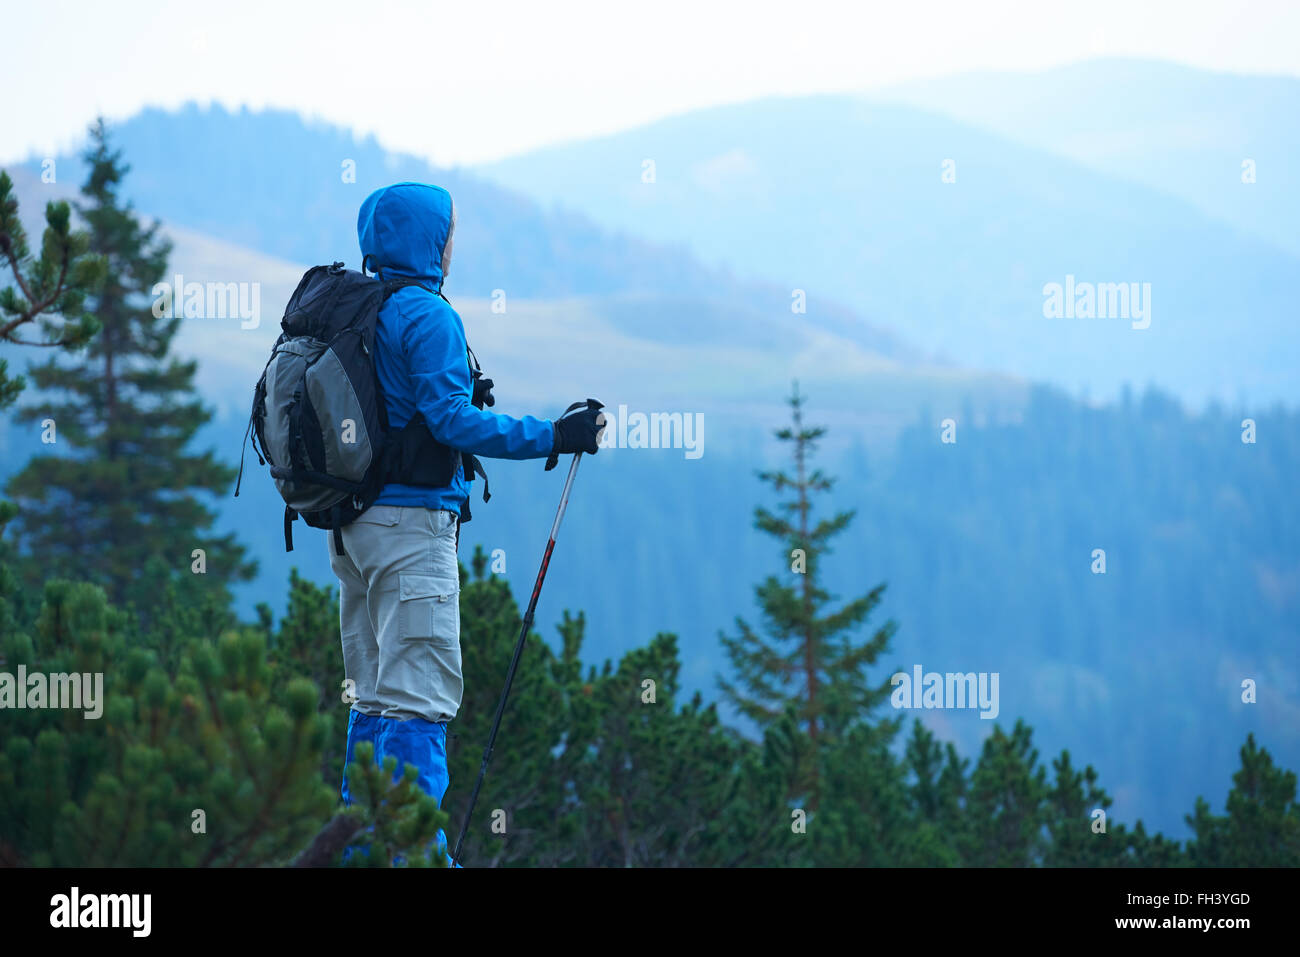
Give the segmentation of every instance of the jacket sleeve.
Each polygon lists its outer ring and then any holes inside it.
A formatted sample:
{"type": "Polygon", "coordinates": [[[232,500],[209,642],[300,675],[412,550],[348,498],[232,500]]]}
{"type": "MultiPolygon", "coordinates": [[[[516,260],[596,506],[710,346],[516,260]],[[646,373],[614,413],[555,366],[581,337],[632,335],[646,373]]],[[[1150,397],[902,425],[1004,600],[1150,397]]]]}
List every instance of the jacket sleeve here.
{"type": "Polygon", "coordinates": [[[425,306],[426,300],[410,312],[403,339],[403,344],[415,394],[415,403],[435,439],[447,446],[480,456],[510,459],[526,459],[549,456],[554,442],[553,424],[549,421],[531,416],[518,418],[475,408],[471,402],[471,384],[463,326],[456,312],[439,300],[425,306]]]}

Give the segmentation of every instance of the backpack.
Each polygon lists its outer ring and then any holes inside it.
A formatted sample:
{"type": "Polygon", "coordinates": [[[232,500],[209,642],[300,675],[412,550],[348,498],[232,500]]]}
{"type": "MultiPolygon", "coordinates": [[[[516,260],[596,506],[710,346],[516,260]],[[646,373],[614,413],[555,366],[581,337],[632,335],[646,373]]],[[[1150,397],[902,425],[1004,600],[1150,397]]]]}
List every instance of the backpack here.
{"type": "MultiPolygon", "coordinates": [[[[282,329],[255,389],[245,445],[250,437],[260,465],[266,464],[285,503],[284,528],[286,551],[292,551],[292,524],[300,515],[309,526],[333,531],[336,553],[344,554],[341,530],[369,508],[388,482],[438,488],[449,486],[462,464],[468,475],[483,475],[487,502],[486,475],[476,458],[437,442],[418,412],[402,430],[391,430],[374,360],[376,327],[380,308],[398,289],[421,282],[406,278],[384,280],[345,268],[342,262],[308,269],[290,299],[281,323],[282,329]]],[[[472,352],[468,352],[472,381],[482,376],[472,352]]],[[[467,505],[461,521],[470,518],[467,505]]]]}

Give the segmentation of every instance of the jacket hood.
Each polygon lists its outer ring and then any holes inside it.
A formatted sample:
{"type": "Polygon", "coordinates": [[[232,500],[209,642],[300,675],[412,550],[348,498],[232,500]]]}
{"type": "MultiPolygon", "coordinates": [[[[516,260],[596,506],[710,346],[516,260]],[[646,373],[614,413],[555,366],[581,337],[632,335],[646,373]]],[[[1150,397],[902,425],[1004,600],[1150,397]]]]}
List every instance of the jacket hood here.
{"type": "Polygon", "coordinates": [[[358,216],[358,236],[364,266],[373,271],[381,271],[385,277],[399,276],[430,280],[440,289],[445,273],[444,253],[454,226],[453,202],[447,190],[434,185],[405,182],[374,190],[363,202],[358,216]]]}

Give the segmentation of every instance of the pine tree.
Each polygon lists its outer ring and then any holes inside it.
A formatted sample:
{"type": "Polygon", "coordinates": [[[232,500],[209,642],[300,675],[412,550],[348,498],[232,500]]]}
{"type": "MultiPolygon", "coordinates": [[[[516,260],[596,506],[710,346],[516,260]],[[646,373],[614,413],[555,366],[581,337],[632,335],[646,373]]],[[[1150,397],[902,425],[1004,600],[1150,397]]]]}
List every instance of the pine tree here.
{"type": "Polygon", "coordinates": [[[1241,767],[1233,776],[1233,786],[1226,803],[1226,816],[1214,815],[1204,798],[1197,798],[1194,812],[1185,819],[1196,835],[1187,852],[1194,866],[1224,867],[1255,866],[1300,867],[1300,806],[1297,802],[1297,777],[1295,773],[1276,767],[1268,751],[1258,746],[1252,732],[1241,749],[1241,767]]]}
{"type": "Polygon", "coordinates": [[[816,864],[814,849],[808,837],[809,811],[792,792],[805,750],[805,734],[800,730],[795,709],[791,707],[765,728],[760,742],[752,742],[733,732],[741,749],[734,776],[734,782],[725,806],[717,811],[724,829],[723,836],[713,849],[713,861],[722,866],[807,867],[816,864]]]}
{"type": "Polygon", "coordinates": [[[825,739],[819,747],[817,808],[808,828],[811,856],[818,867],[910,866],[934,862],[921,856],[925,849],[917,845],[915,824],[905,783],[905,769],[891,751],[897,728],[893,721],[870,724],[862,721],[833,739],[825,739]]]}
{"type": "Polygon", "coordinates": [[[106,279],[86,304],[101,328],[77,363],[63,364],[55,357],[30,372],[35,385],[46,393],[43,401],[20,411],[21,420],[54,422],[58,446],[70,447],[70,453],[35,457],[10,482],[8,491],[18,501],[21,548],[42,557],[42,577],[67,576],[102,584],[114,602],[133,601],[139,613],[148,615],[159,583],[156,576],[174,580],[197,601],[201,591],[251,577],[254,570],[232,535],[218,536],[210,531],[215,515],[195,493],[224,493],[235,475],[209,452],[195,453],[188,449],[198,430],[212,417],[192,392],[197,363],[180,361],[168,354],[181,320],[156,316],[148,297],[166,272],[170,246],[159,234],[159,223],[143,226],[117,192],[128,169],[111,147],[102,119],[93,128],[85,156],[90,168],[77,209],[89,232],[89,251],[106,261],[106,279]],[[190,574],[195,560],[204,563],[205,574],[190,574]]]}
{"type": "Polygon", "coordinates": [[[1190,863],[1186,852],[1180,842],[1170,839],[1159,833],[1148,834],[1142,821],[1138,820],[1129,836],[1130,857],[1124,862],[1130,866],[1147,868],[1166,867],[1187,867],[1190,863]]]}
{"type": "Polygon", "coordinates": [[[905,764],[911,779],[909,794],[915,836],[911,856],[917,865],[957,866],[961,863],[961,836],[964,824],[963,807],[967,783],[966,772],[968,760],[960,758],[952,742],[940,744],[932,733],[917,719],[905,749],[905,764]]]}
{"type": "MultiPolygon", "coordinates": [[[[764,765],[757,747],[724,728],[715,709],[697,695],[682,703],[676,637],[664,633],[599,668],[581,663],[586,618],[565,613],[558,625],[560,652],[535,635],[529,638],[465,849],[466,866],[713,866],[786,862],[792,849],[773,850],[790,832],[783,791],[769,785],[780,776],[764,765]]],[[[520,611],[503,579],[486,576],[486,556],[478,548],[472,560],[473,576],[461,591],[462,643],[466,691],[459,716],[449,732],[451,785],[446,802],[454,826],[459,826],[520,622],[520,611]]]]}
{"type": "MultiPolygon", "coordinates": [[[[0,170],[0,258],[12,276],[15,285],[0,287],[0,342],[48,348],[77,349],[88,343],[100,326],[92,313],[84,309],[86,295],[93,293],[104,278],[105,264],[102,258],[88,253],[90,239],[86,231],[72,229],[70,205],[64,201],[47,203],[40,256],[33,258],[19,213],[12,180],[6,172],[0,170]],[[34,323],[41,327],[37,338],[30,338],[26,327],[34,323]]],[[[0,358],[0,410],[12,404],[25,386],[23,377],[9,377],[7,361],[0,358]]]]}
{"type": "MultiPolygon", "coordinates": [[[[103,280],[105,265],[102,258],[88,253],[89,237],[84,231],[72,231],[70,205],[65,202],[49,202],[45,212],[46,221],[39,258],[32,257],[10,176],[0,170],[0,260],[13,276],[14,286],[0,286],[0,342],[73,351],[84,346],[98,332],[98,321],[84,307],[86,295],[94,291],[103,280]],[[34,323],[40,327],[38,336],[31,339],[28,327],[34,323]]],[[[0,358],[0,411],[12,405],[26,386],[24,377],[10,375],[7,359],[0,358]]],[[[0,501],[0,532],[18,512],[13,503],[0,501]]]]}
{"type": "Polygon", "coordinates": [[[439,808],[436,800],[422,791],[417,784],[419,770],[408,763],[397,776],[397,758],[389,755],[380,766],[374,759],[374,743],[362,742],[357,745],[354,759],[348,770],[354,805],[345,813],[354,823],[356,837],[350,843],[344,862],[349,867],[448,867],[447,857],[437,840],[437,831],[445,829],[449,819],[439,808]]]}
{"type": "Polygon", "coordinates": [[[154,636],[138,631],[138,619],[108,605],[101,589],[91,584],[55,581],[45,585],[43,606],[32,634],[6,635],[0,653],[10,674],[25,666],[27,673],[101,675],[103,693],[97,718],[77,709],[44,708],[6,711],[6,737],[0,759],[0,785],[7,797],[0,815],[0,838],[19,863],[42,865],[249,865],[282,861],[300,848],[327,816],[333,800],[319,778],[319,755],[326,731],[315,711],[315,689],[302,678],[290,684],[282,700],[273,700],[264,642],[252,631],[229,631],[216,640],[188,635],[172,669],[160,665],[154,636]]]}
{"type": "MultiPolygon", "coordinates": [[[[427,853],[433,836],[447,820],[408,774],[394,782],[393,773],[364,760],[356,771],[358,805],[342,812],[337,787],[322,776],[323,755],[339,741],[319,688],[292,663],[269,654],[263,630],[236,625],[212,637],[207,626],[166,601],[155,617],[160,627],[142,632],[138,617],[109,606],[101,587],[82,582],[51,581],[44,586],[42,606],[30,630],[17,628],[7,608],[14,579],[0,569],[0,673],[102,675],[102,692],[94,718],[83,708],[16,708],[6,699],[0,759],[0,866],[256,866],[338,862],[348,836],[363,852],[359,864],[441,864],[427,853]],[[342,842],[312,841],[346,823],[342,842]],[[310,843],[315,855],[300,854],[310,843]]],[[[0,684],[0,697],[28,692],[7,682],[0,684]]]]}
{"type": "Polygon", "coordinates": [[[580,693],[570,698],[584,734],[565,746],[580,757],[574,772],[575,790],[581,803],[576,844],[590,863],[618,867],[706,865],[724,848],[726,825],[720,815],[732,792],[738,746],[722,729],[714,707],[705,705],[698,693],[682,706],[676,636],[659,634],[646,646],[625,653],[615,669],[607,662],[601,674],[589,673],[580,693]]]}
{"type": "Polygon", "coordinates": [[[289,682],[299,677],[307,677],[320,690],[316,710],[330,722],[331,733],[323,750],[321,771],[328,785],[337,794],[341,786],[350,702],[344,700],[344,671],[339,639],[339,605],[336,590],[329,586],[319,586],[303,578],[295,567],[290,573],[288,607],[277,628],[271,628],[271,610],[263,604],[258,607],[261,629],[266,638],[278,677],[276,696],[283,692],[289,682]]]}
{"type": "Polygon", "coordinates": [[[834,481],[809,463],[824,429],[803,424],[803,399],[795,384],[790,400],[793,425],[775,431],[777,439],[790,444],[795,472],[765,471],[758,475],[778,493],[792,493],[776,513],[760,506],[755,511],[755,527],[784,543],[784,562],[788,562],[794,577],[785,581],[770,575],[755,591],[766,621],[766,638],[741,618],[737,618],[738,636],[720,636],[737,680],[719,679],[724,695],[743,715],[765,728],[791,707],[807,740],[798,761],[799,789],[808,791],[811,807],[817,807],[818,749],[820,739],[844,736],[888,696],[888,682],[873,686],[866,673],[886,647],[895,627],[889,621],[863,642],[851,637],[879,604],[885,588],[883,584],[833,610],[834,598],[821,584],[822,561],[830,554],[829,542],[849,525],[855,513],[846,510],[814,522],[812,496],[831,490],[834,481]]]}
{"type": "Polygon", "coordinates": [[[980,758],[970,778],[965,805],[966,825],[962,831],[964,865],[980,867],[1025,867],[1039,865],[1046,848],[1046,770],[1038,763],[1038,752],[1032,745],[1032,730],[1022,721],[1018,721],[1009,735],[998,725],[984,742],[980,758]]]}
{"type": "Polygon", "coordinates": [[[1054,781],[1045,796],[1046,826],[1050,843],[1045,852],[1044,863],[1049,866],[1080,867],[1153,866],[1150,843],[1143,832],[1130,833],[1124,825],[1111,820],[1107,813],[1114,801],[1099,784],[1099,774],[1090,764],[1081,771],[1075,769],[1067,750],[1053,761],[1054,781]]]}

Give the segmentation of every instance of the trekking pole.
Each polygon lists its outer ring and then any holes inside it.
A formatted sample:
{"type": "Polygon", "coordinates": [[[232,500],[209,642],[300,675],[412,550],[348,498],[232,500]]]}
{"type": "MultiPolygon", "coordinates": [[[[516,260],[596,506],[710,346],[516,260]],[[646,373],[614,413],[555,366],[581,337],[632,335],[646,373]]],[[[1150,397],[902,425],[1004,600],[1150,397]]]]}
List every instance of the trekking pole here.
{"type": "Polygon", "coordinates": [[[551,528],[550,535],[505,680],[503,691],[498,704],[477,780],[473,789],[459,836],[452,856],[453,864],[459,864],[463,842],[467,833],[472,813],[492,755],[495,741],[527,636],[532,626],[537,603],[555,543],[561,521],[564,515],[582,453],[575,453],[564,486],[558,510],[551,528]]]}

